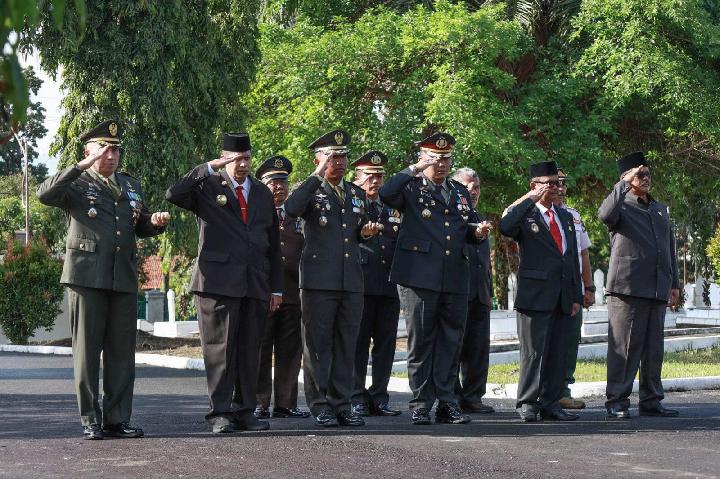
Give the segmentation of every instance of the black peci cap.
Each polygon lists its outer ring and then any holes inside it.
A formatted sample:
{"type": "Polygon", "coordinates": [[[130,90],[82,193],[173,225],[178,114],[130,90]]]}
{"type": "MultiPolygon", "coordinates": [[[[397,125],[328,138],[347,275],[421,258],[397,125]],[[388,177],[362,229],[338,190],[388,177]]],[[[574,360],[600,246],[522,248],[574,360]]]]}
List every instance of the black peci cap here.
{"type": "Polygon", "coordinates": [[[239,133],[223,133],[222,149],[223,151],[236,152],[245,152],[251,150],[251,145],[249,135],[248,133],[241,132],[239,133]]]}
{"type": "Polygon", "coordinates": [[[529,169],[530,178],[536,178],[546,176],[552,176],[558,174],[558,170],[557,163],[554,161],[539,162],[541,163],[532,164],[529,169]]]}

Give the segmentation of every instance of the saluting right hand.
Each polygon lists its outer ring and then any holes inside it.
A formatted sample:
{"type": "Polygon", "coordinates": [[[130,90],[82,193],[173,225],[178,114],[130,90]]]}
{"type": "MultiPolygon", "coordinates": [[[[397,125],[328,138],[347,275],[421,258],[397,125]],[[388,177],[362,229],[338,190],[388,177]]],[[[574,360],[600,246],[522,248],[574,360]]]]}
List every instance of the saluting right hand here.
{"type": "Polygon", "coordinates": [[[525,196],[533,200],[533,202],[538,202],[543,195],[549,190],[550,186],[549,184],[535,183],[534,189],[530,191],[525,196]]]}
{"type": "Polygon", "coordinates": [[[219,158],[209,161],[209,165],[213,170],[217,170],[236,160],[240,155],[232,155],[230,156],[222,156],[219,158]]]}
{"type": "Polygon", "coordinates": [[[627,182],[630,183],[640,170],[643,166],[639,166],[634,168],[628,171],[628,173],[624,176],[623,176],[622,180],[627,182]]]}
{"type": "Polygon", "coordinates": [[[435,164],[435,160],[430,158],[426,158],[422,159],[422,157],[418,162],[413,165],[415,171],[419,173],[423,171],[429,167],[435,164]]]}
{"type": "Polygon", "coordinates": [[[332,159],[333,155],[332,151],[325,151],[314,172],[312,173],[315,175],[324,176],[325,171],[330,160],[332,159]]]}
{"type": "Polygon", "coordinates": [[[96,161],[104,156],[108,152],[111,145],[105,145],[89,155],[82,160],[77,163],[76,167],[81,170],[85,170],[91,167],[96,161]]]}

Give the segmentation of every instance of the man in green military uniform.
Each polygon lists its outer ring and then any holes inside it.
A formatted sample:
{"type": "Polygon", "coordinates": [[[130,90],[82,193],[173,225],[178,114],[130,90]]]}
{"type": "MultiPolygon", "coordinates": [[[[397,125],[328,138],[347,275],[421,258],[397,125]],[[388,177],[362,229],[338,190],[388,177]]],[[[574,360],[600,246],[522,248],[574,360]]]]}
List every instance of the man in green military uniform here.
{"type": "Polygon", "coordinates": [[[108,120],[83,133],[79,139],[84,142],[84,158],[76,164],[62,170],[41,184],[37,194],[42,204],[62,208],[68,220],[65,259],[61,282],[67,286],[73,350],[75,386],[85,439],[102,439],[107,436],[126,438],[142,437],[144,431],[130,425],[135,368],[134,359],[136,336],[137,257],[135,236],[150,237],[162,232],[170,217],[167,212],[150,213],[145,204],[139,181],[131,176],[116,171],[119,162],[121,133],[117,122],[108,120]],[[99,372],[101,351],[103,355],[103,389],[102,410],[99,401],[99,372]]]}

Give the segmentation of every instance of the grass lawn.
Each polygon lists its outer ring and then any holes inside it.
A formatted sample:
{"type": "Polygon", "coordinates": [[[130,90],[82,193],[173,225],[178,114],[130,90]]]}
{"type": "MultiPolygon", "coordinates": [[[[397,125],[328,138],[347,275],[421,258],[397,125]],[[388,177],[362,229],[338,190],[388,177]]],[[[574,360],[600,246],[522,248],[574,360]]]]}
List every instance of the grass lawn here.
{"type": "MultiPolygon", "coordinates": [[[[664,354],[662,378],[674,378],[712,376],[720,376],[720,345],[711,348],[697,349],[689,349],[664,354]]],[[[575,374],[576,382],[606,381],[606,363],[605,358],[593,359],[579,360],[577,366],[575,374]]],[[[519,375],[518,363],[510,363],[506,364],[494,365],[489,367],[488,383],[506,384],[517,383],[519,375]]],[[[393,373],[393,377],[408,377],[406,372],[393,373]]]]}

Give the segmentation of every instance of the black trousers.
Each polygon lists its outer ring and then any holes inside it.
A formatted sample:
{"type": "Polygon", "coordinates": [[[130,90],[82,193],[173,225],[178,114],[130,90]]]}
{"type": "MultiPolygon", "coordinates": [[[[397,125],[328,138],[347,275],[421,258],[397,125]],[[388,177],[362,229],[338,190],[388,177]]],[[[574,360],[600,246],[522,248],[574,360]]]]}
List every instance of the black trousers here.
{"type": "Polygon", "coordinates": [[[257,405],[268,408],[273,394],[275,407],[288,408],[297,408],[298,384],[298,376],[301,365],[302,353],[301,320],[301,310],[299,304],[289,304],[283,303],[277,311],[269,313],[265,325],[260,352],[257,391],[257,405]],[[273,352],[275,357],[274,366],[274,380],[273,377],[273,352]]]}
{"type": "Polygon", "coordinates": [[[303,368],[305,399],[313,415],[317,416],[321,412],[329,410],[336,413],[350,409],[354,380],[354,362],[358,333],[362,316],[363,304],[363,294],[354,292],[317,290],[301,290],[301,297],[303,348],[303,368]]]}
{"type": "Polygon", "coordinates": [[[210,422],[215,417],[233,413],[248,414],[255,409],[259,353],[262,330],[268,311],[268,302],[250,298],[238,298],[202,293],[195,293],[199,319],[199,328],[206,372],[210,409],[206,417],[210,422]]]}
{"type": "Polygon", "coordinates": [[[467,315],[467,294],[446,293],[417,288],[398,286],[401,304],[407,313],[408,347],[408,374],[412,397],[409,403],[410,409],[422,408],[431,409],[436,401],[453,404],[456,402],[454,389],[456,381],[460,348],[467,315]]]}
{"type": "Polygon", "coordinates": [[[359,331],[355,356],[355,381],[353,399],[353,403],[364,403],[376,405],[389,403],[389,396],[387,390],[392,370],[394,358],[400,307],[399,299],[387,296],[373,295],[364,295],[364,302],[363,315],[359,331]],[[372,339],[372,385],[366,389],[366,378],[370,344],[372,339]]]}
{"type": "Polygon", "coordinates": [[[570,385],[575,383],[575,373],[577,362],[579,345],[582,337],[583,310],[581,307],[579,311],[575,316],[569,317],[568,328],[566,334],[566,369],[565,382],[562,397],[571,397],[570,385]]]}
{"type": "Polygon", "coordinates": [[[122,293],[109,290],[90,288],[68,285],[69,312],[72,340],[75,391],[82,425],[101,424],[109,425],[129,421],[131,416],[135,373],[135,350],[137,323],[137,295],[133,293],[122,293]],[[103,387],[102,410],[99,399],[99,374],[101,352],[103,365],[103,387]]]}
{"type": "Polygon", "coordinates": [[[666,311],[666,303],[655,300],[623,295],[613,295],[608,297],[609,332],[608,339],[606,406],[629,407],[629,398],[638,369],[640,373],[639,401],[642,406],[649,408],[656,406],[664,397],[661,375],[664,350],[664,322],[666,311]]]}
{"type": "Polygon", "coordinates": [[[460,404],[478,402],[485,395],[487,382],[489,363],[490,335],[490,307],[477,300],[468,302],[468,314],[461,347],[459,365],[459,374],[455,389],[457,399],[460,404]]]}
{"type": "Polygon", "coordinates": [[[568,325],[568,315],[564,314],[559,307],[553,311],[517,311],[517,326],[519,339],[520,373],[518,386],[516,407],[520,408],[524,404],[530,405],[534,409],[544,411],[551,411],[558,407],[557,401],[562,397],[566,369],[565,364],[565,336],[568,325]]]}

